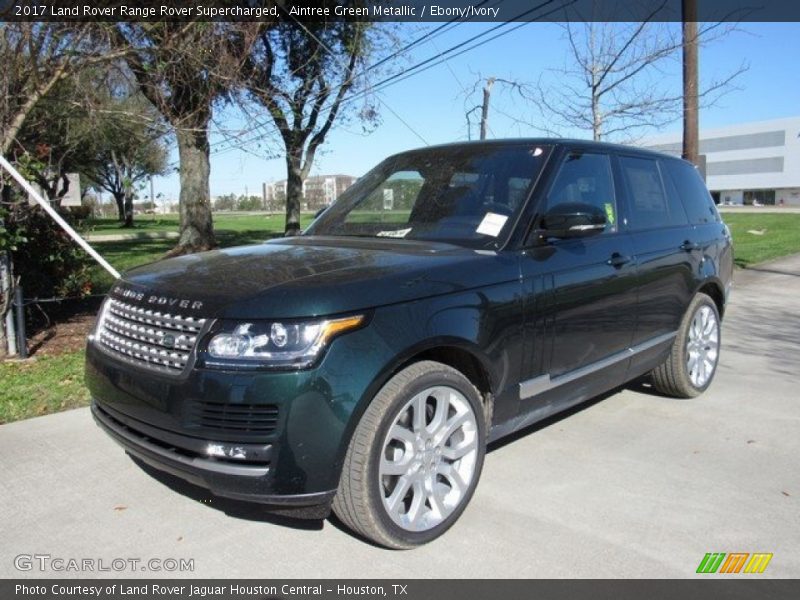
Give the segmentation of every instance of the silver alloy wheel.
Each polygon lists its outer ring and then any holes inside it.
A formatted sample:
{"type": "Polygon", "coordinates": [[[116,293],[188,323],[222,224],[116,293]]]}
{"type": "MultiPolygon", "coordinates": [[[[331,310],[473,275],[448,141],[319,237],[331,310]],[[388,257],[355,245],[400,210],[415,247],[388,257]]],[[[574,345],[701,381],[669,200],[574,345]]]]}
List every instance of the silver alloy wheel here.
{"type": "Polygon", "coordinates": [[[711,378],[716,367],[719,349],[719,326],[717,318],[713,310],[708,305],[703,305],[696,312],[689,327],[687,345],[687,370],[692,384],[697,388],[702,388],[711,378]]]}
{"type": "Polygon", "coordinates": [[[462,393],[452,387],[436,386],[427,389],[416,395],[402,408],[394,419],[382,446],[379,469],[380,492],[384,507],[391,519],[404,530],[416,532],[429,530],[443,522],[463,501],[473,480],[478,454],[478,431],[476,417],[469,402],[462,393]]]}

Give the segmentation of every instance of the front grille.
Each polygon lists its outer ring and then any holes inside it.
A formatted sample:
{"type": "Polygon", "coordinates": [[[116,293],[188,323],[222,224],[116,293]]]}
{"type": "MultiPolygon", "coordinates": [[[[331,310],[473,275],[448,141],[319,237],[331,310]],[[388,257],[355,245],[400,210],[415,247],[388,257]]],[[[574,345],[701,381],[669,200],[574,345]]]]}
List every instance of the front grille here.
{"type": "Polygon", "coordinates": [[[204,401],[200,400],[192,403],[188,408],[188,420],[190,425],[204,429],[216,430],[235,434],[240,433],[263,434],[271,433],[277,428],[278,414],[277,406],[269,404],[238,404],[204,401]]]}
{"type": "Polygon", "coordinates": [[[181,373],[187,364],[205,320],[159,312],[148,308],[138,307],[109,297],[103,311],[97,333],[97,337],[101,345],[113,354],[128,361],[157,370],[174,373],[181,373]]]}

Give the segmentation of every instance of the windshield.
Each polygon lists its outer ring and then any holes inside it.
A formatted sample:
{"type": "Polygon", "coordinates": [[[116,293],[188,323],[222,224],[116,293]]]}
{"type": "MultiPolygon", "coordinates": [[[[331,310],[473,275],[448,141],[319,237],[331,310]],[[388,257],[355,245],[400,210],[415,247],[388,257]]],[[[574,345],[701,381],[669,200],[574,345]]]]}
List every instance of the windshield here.
{"type": "Polygon", "coordinates": [[[414,240],[442,241],[477,248],[493,248],[508,235],[549,152],[549,147],[517,144],[505,146],[477,146],[447,147],[414,151],[391,157],[366,174],[340,196],[306,231],[306,235],[380,237],[414,240]]]}

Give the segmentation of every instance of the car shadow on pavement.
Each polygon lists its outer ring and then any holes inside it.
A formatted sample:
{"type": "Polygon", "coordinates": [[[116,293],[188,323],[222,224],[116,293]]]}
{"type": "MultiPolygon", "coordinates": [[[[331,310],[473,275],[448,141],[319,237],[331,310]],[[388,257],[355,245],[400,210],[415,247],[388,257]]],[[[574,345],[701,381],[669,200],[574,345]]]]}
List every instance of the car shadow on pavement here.
{"type": "Polygon", "coordinates": [[[532,424],[488,445],[487,453],[491,453],[527,436],[558,423],[574,415],[590,408],[606,399],[626,390],[661,398],[668,398],[670,397],[659,392],[653,387],[649,375],[645,375],[619,386],[600,395],[580,403],[572,407],[557,413],[541,421],[532,424]]]}
{"type": "Polygon", "coordinates": [[[170,489],[215,510],[221,511],[231,517],[244,520],[264,522],[296,529],[309,530],[321,530],[324,525],[324,520],[315,515],[305,515],[303,510],[248,502],[214,496],[207,490],[168,473],[156,469],[133,456],[130,456],[134,463],[149,475],[170,489]]]}
{"type": "Polygon", "coordinates": [[[168,473],[156,469],[133,456],[128,455],[132,461],[145,472],[162,484],[174,491],[213,509],[221,511],[231,517],[244,520],[267,523],[299,530],[321,531],[327,520],[335,528],[376,548],[383,548],[374,542],[352,531],[338,519],[333,512],[325,519],[314,516],[302,516],[302,509],[288,509],[284,507],[270,506],[224,498],[216,497],[207,490],[168,473]]]}
{"type": "Polygon", "coordinates": [[[500,449],[521,439],[553,425],[573,415],[581,412],[591,407],[605,399],[616,394],[624,389],[624,387],[619,387],[570,408],[566,409],[540,421],[534,423],[516,431],[496,441],[490,443],[487,448],[487,454],[500,449]]]}

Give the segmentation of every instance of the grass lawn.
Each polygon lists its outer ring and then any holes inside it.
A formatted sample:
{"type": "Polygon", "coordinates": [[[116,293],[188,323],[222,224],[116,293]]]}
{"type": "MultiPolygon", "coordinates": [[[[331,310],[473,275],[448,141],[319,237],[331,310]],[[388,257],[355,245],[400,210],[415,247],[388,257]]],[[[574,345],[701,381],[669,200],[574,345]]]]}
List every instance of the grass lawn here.
{"type": "Polygon", "coordinates": [[[749,266],[783,256],[800,252],[800,214],[790,214],[769,213],[755,214],[727,213],[723,212],[722,217],[731,230],[733,236],[735,261],[737,266],[745,268],[749,266]],[[764,233],[749,233],[752,231],[764,233]]]}
{"type": "MultiPolygon", "coordinates": [[[[97,219],[86,222],[82,229],[85,234],[101,234],[179,231],[179,216],[174,213],[164,215],[136,215],[133,228],[120,228],[118,219],[97,219]]],[[[264,214],[245,214],[213,213],[214,231],[223,235],[230,232],[259,231],[269,232],[275,235],[282,233],[284,229],[285,217],[284,213],[264,214]]],[[[306,226],[313,219],[313,213],[301,215],[301,226],[306,226]]]]}
{"type": "Polygon", "coordinates": [[[10,361],[0,363],[0,424],[87,405],[89,401],[89,395],[83,380],[84,350],[55,355],[32,358],[25,361],[10,361]]]}
{"type": "MultiPolygon", "coordinates": [[[[285,217],[281,214],[270,217],[262,215],[242,215],[214,214],[214,223],[219,245],[225,247],[258,243],[282,235],[284,227],[285,217]]],[[[175,239],[155,240],[129,240],[113,242],[94,242],[92,246],[120,272],[157,260],[175,245],[175,239]]],[[[151,214],[141,217],[134,229],[120,229],[118,221],[110,219],[97,220],[92,222],[84,229],[84,233],[112,233],[174,231],[178,231],[178,215],[158,215],[156,219],[151,219],[151,214]]],[[[92,279],[96,293],[104,293],[114,280],[100,266],[94,266],[92,279]]],[[[310,214],[302,214],[301,219],[301,226],[306,227],[314,217],[310,214]]]]}

